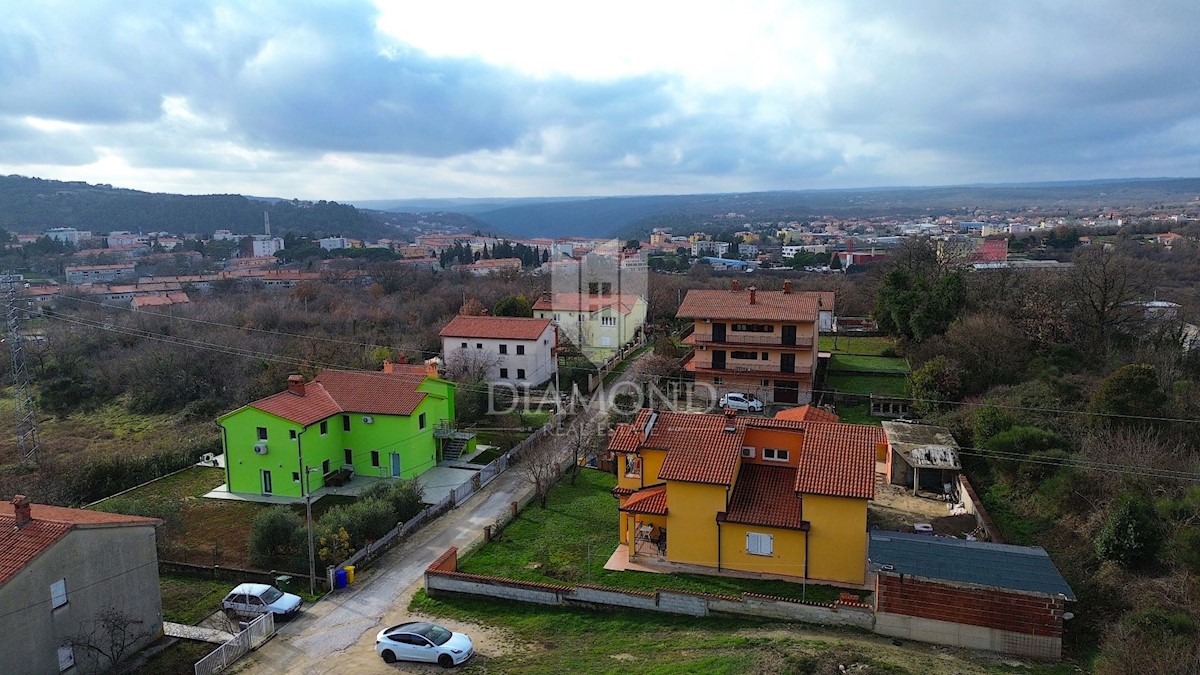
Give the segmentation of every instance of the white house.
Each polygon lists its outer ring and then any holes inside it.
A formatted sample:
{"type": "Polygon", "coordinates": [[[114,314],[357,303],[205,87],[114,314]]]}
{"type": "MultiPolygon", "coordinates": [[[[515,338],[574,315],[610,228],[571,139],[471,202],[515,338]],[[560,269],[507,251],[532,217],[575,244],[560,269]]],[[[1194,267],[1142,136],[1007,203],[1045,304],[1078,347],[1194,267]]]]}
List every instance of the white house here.
{"type": "Polygon", "coordinates": [[[329,237],[319,239],[318,243],[321,248],[325,250],[346,249],[350,248],[349,240],[343,237],[329,237]]]}
{"type": "Polygon", "coordinates": [[[511,384],[517,386],[537,386],[553,378],[557,369],[557,330],[550,319],[489,316],[456,315],[441,331],[443,359],[449,369],[460,368],[486,370],[486,377],[489,382],[511,384]]]}
{"type": "Polygon", "coordinates": [[[726,242],[712,241],[697,241],[692,243],[691,250],[693,256],[698,256],[707,255],[720,257],[725,255],[730,248],[730,244],[726,242]]]}

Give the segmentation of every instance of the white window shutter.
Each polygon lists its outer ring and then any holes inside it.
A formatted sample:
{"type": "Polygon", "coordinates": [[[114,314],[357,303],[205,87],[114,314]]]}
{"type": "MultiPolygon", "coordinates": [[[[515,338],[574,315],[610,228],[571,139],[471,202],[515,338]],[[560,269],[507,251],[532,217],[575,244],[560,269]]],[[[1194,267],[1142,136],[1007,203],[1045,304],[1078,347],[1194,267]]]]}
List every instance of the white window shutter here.
{"type": "Polygon", "coordinates": [[[74,666],[75,662],[73,650],[73,646],[67,645],[58,647],[58,657],[60,672],[64,671],[74,666]]]}
{"type": "Polygon", "coordinates": [[[52,609],[67,604],[67,592],[65,579],[60,579],[52,584],[51,588],[52,604],[52,609]]]}

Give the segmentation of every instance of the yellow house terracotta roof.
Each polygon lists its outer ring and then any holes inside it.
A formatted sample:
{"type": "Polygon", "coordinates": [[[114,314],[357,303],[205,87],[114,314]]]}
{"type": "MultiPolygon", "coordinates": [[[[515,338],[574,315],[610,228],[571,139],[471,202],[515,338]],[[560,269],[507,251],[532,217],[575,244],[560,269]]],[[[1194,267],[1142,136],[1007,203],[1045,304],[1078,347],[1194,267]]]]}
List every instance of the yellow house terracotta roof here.
{"type": "Polygon", "coordinates": [[[802,498],[794,490],[797,470],[790,467],[777,467],[747,464],[741,468],[726,517],[727,522],[797,529],[802,529],[802,498]]]}
{"type": "Polygon", "coordinates": [[[630,496],[619,510],[627,512],[651,515],[667,515],[667,500],[666,485],[660,485],[636,491],[630,496]]]}

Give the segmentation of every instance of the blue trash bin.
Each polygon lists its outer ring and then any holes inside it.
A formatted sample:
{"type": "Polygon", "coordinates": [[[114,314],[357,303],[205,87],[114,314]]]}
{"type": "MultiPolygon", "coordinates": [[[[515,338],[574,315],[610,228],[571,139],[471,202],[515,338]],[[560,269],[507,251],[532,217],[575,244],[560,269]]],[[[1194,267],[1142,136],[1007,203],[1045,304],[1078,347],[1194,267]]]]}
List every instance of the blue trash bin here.
{"type": "Polygon", "coordinates": [[[335,573],[335,588],[340,589],[345,588],[347,584],[347,573],[345,569],[338,568],[335,573]]]}

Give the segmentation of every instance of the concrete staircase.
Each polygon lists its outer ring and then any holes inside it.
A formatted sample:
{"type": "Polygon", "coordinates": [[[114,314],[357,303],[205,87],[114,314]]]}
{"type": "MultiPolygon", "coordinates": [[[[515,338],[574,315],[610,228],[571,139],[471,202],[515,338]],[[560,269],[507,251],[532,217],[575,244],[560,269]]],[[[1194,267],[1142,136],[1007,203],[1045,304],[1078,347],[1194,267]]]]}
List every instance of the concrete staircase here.
{"type": "Polygon", "coordinates": [[[448,442],[443,451],[443,460],[455,461],[459,460],[466,447],[467,440],[463,438],[453,437],[448,442]]]}

